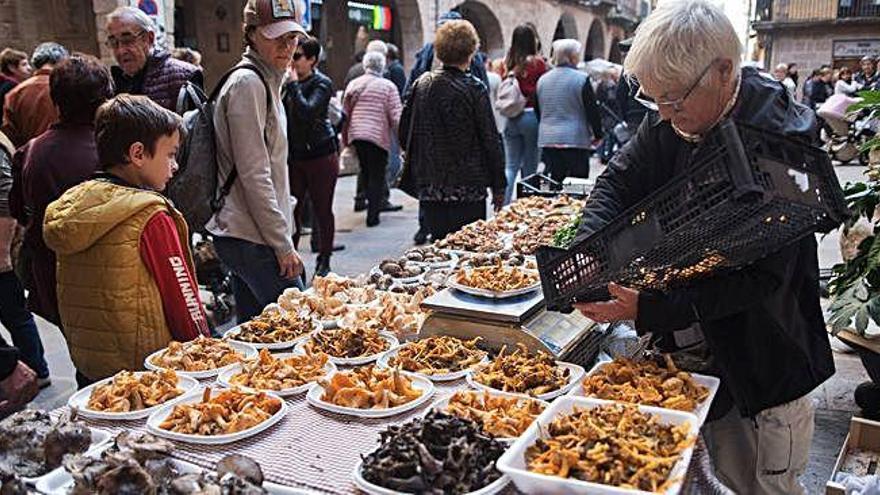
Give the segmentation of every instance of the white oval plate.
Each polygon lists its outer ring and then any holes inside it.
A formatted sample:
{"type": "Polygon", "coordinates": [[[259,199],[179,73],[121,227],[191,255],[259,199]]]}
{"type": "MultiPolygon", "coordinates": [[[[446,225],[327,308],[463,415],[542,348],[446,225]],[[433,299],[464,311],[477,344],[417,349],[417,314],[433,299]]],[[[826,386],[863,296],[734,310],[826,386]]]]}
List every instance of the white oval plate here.
{"type": "MultiPolygon", "coordinates": [[[[545,410],[549,407],[550,403],[547,401],[520,394],[516,394],[492,390],[488,394],[495,396],[514,398],[522,400],[533,400],[543,405],[545,410]]],[[[428,411],[434,410],[447,414],[444,409],[448,405],[449,401],[454,394],[450,394],[444,398],[436,401],[431,405],[428,411]]],[[[516,440],[519,437],[495,437],[495,440],[508,444],[516,440]]],[[[472,390],[466,390],[463,392],[482,394],[482,391],[472,390]]]]}
{"type": "Polygon", "coordinates": [[[237,340],[234,338],[240,331],[241,325],[233,327],[223,334],[224,338],[228,338],[230,342],[240,343],[252,346],[258,350],[262,349],[275,350],[279,350],[288,349],[294,346],[299,342],[308,338],[312,332],[320,330],[324,328],[322,322],[319,321],[313,318],[313,325],[311,330],[290,341],[270,343],[254,343],[237,340]]]}
{"type": "MultiPolygon", "coordinates": [[[[425,265],[413,263],[415,265],[419,267],[422,271],[419,275],[412,277],[395,277],[391,276],[392,281],[404,285],[408,285],[420,282],[427,270],[427,268],[425,265]]],[[[385,275],[379,269],[378,267],[373,267],[369,273],[370,277],[371,276],[377,273],[381,276],[381,275],[385,275]]]]}
{"type": "MultiPolygon", "coordinates": [[[[106,431],[91,427],[87,427],[90,431],[91,441],[90,446],[82,453],[85,455],[90,455],[95,452],[105,449],[112,438],[111,434],[106,431]]],[[[27,484],[33,486],[49,478],[58,470],[64,470],[63,465],[53,470],[52,470],[40,476],[34,477],[21,477],[21,480],[27,484]]]]}
{"type": "Polygon", "coordinates": [[[324,389],[319,383],[315,383],[309,391],[306,397],[308,402],[317,408],[332,412],[351,416],[367,418],[380,418],[394,416],[415,409],[429,400],[433,394],[435,390],[433,383],[429,380],[421,376],[405,372],[401,372],[413,381],[413,387],[422,391],[422,395],[418,398],[414,400],[396,407],[385,409],[362,409],[340,406],[326,402],[321,399],[324,389]]]}
{"type": "MultiPolygon", "coordinates": [[[[234,366],[226,370],[219,375],[217,379],[218,383],[226,387],[234,387],[236,386],[245,391],[262,391],[271,392],[281,397],[286,397],[302,393],[308,391],[315,382],[311,381],[299,386],[295,387],[278,390],[256,389],[240,385],[231,384],[231,379],[242,370],[241,363],[236,363],[234,366]]],[[[336,367],[332,362],[328,361],[324,368],[326,377],[331,375],[337,371],[336,367]]],[[[279,359],[285,359],[293,356],[302,355],[295,353],[282,353],[278,354],[273,354],[273,357],[279,359]]]]}
{"type": "MultiPolygon", "coordinates": [[[[534,397],[541,400],[548,401],[565,394],[577,386],[585,375],[585,371],[583,367],[572,363],[557,361],[558,366],[566,368],[570,370],[569,375],[569,383],[563,387],[554,391],[539,395],[534,397]]],[[[489,387],[478,382],[474,378],[474,370],[469,370],[466,376],[467,383],[473,388],[481,390],[486,390],[493,392],[510,393],[489,387]]],[[[512,394],[527,397],[533,397],[531,395],[520,393],[516,393],[512,394]]]]}
{"type": "Polygon", "coordinates": [[[451,274],[447,281],[446,285],[459,291],[480,297],[496,299],[501,299],[514,297],[530,293],[541,289],[540,277],[537,282],[531,286],[519,289],[500,292],[466,286],[458,283],[456,279],[456,274],[451,274]]]}
{"type": "MultiPolygon", "coordinates": [[[[60,467],[41,477],[34,485],[38,493],[49,495],[69,495],[74,485],[74,480],[64,467],[60,467]]],[[[264,481],[262,486],[272,495],[311,495],[312,492],[280,485],[269,481],[264,481]]],[[[182,460],[168,457],[168,459],[179,473],[184,474],[205,472],[205,470],[193,464],[182,460]]],[[[110,446],[109,442],[89,453],[89,457],[96,458],[110,446]]]]}
{"type": "MultiPolygon", "coordinates": [[[[183,390],[182,394],[162,404],[135,411],[123,412],[111,412],[90,410],[87,406],[90,397],[93,391],[98,387],[112,381],[113,377],[107,378],[78,391],[69,398],[67,405],[72,408],[77,408],[80,415],[88,418],[110,420],[131,420],[144,418],[149,416],[152,412],[165,405],[177,403],[186,397],[188,393],[198,386],[198,381],[188,376],[183,376],[178,373],[177,380],[177,386],[183,390]]],[[[148,372],[141,371],[133,373],[138,377],[148,372]]]]}
{"type": "MultiPolygon", "coordinates": [[[[201,379],[214,377],[229,368],[235,365],[235,363],[226,366],[209,370],[197,371],[189,371],[175,370],[176,374],[197,379],[201,379]]],[[[252,345],[233,341],[228,342],[233,348],[242,353],[245,359],[252,359],[258,355],[258,351],[252,345]]],[[[163,368],[152,363],[152,359],[164,352],[168,348],[164,348],[155,352],[147,357],[144,362],[145,368],[149,370],[160,370],[165,368],[163,368]]]]}
{"type": "Polygon", "coordinates": [[[253,427],[235,433],[209,436],[203,435],[185,434],[168,431],[158,427],[165,420],[175,406],[202,402],[204,387],[199,387],[196,392],[191,393],[183,400],[176,404],[165,406],[152,413],[148,419],[146,425],[149,432],[157,436],[185,443],[211,445],[230,443],[253,436],[271,427],[283,418],[289,410],[286,402],[276,394],[270,392],[266,394],[279,399],[281,403],[281,409],[265,421],[253,427]]]}
{"type": "MultiPolygon", "coordinates": [[[[382,330],[380,334],[389,344],[389,349],[376,354],[354,358],[338,358],[333,356],[329,356],[330,362],[340,366],[357,366],[367,364],[375,361],[384,353],[394,349],[400,344],[398,340],[393,334],[382,330]]],[[[304,339],[297,344],[294,350],[295,354],[305,354],[305,345],[310,340],[304,339]]]]}
{"type": "MultiPolygon", "coordinates": [[[[459,371],[443,374],[438,374],[430,375],[422,373],[405,370],[403,370],[429,379],[433,381],[437,381],[439,382],[457,380],[464,377],[468,373],[469,369],[465,369],[459,371]]],[[[411,344],[407,343],[387,351],[380,356],[377,362],[377,366],[385,368],[392,368],[389,364],[390,359],[399,352],[399,350],[411,344]]],[[[488,355],[485,355],[481,361],[473,366],[489,362],[488,355]]]]}
{"type": "MultiPolygon", "coordinates": [[[[407,492],[400,492],[376,485],[363,478],[361,471],[363,461],[359,460],[356,465],[353,474],[355,485],[361,490],[371,495],[412,495],[407,492]]],[[[509,484],[509,478],[502,473],[502,476],[492,483],[478,490],[462,494],[465,495],[494,495],[502,491],[509,484]]]]}
{"type": "MultiPolygon", "coordinates": [[[[428,263],[430,262],[409,261],[413,264],[419,266],[427,267],[428,269],[445,268],[453,267],[457,265],[460,258],[455,252],[443,250],[438,251],[442,251],[450,256],[450,260],[440,262],[428,263]]],[[[426,273],[428,272],[424,272],[423,275],[426,273]]]]}

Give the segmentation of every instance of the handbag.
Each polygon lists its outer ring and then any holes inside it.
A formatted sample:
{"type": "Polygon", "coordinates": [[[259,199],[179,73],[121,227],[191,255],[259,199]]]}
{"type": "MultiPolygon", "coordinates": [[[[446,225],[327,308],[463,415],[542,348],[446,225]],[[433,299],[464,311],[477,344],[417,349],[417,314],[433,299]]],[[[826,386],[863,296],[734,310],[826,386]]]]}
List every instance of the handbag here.
{"type": "Polygon", "coordinates": [[[415,177],[412,170],[411,158],[412,140],[413,133],[417,112],[417,106],[416,91],[418,80],[413,85],[410,97],[413,106],[407,133],[407,146],[403,157],[400,176],[397,182],[396,187],[414,199],[419,199],[420,191],[415,177]]]}

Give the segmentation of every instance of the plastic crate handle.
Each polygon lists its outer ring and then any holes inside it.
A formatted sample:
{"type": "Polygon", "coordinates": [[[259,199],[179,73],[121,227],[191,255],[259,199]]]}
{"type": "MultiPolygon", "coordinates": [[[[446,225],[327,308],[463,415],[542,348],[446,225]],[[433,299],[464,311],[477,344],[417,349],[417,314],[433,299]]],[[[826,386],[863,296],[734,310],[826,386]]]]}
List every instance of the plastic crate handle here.
{"type": "Polygon", "coordinates": [[[734,195],[735,199],[743,199],[747,196],[754,195],[763,196],[764,190],[755,182],[750,160],[747,154],[740,135],[734,122],[730,119],[726,119],[719,127],[720,139],[724,148],[728,149],[728,168],[735,191],[734,195]]]}

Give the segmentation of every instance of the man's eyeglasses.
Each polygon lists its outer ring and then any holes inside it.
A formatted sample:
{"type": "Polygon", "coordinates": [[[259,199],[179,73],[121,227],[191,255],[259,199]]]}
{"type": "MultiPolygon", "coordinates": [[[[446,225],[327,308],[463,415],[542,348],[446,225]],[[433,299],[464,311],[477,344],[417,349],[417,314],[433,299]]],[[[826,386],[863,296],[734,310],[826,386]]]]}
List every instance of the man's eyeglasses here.
{"type": "Polygon", "coordinates": [[[298,33],[290,33],[283,36],[274,39],[273,41],[278,45],[288,48],[297,46],[299,42],[301,42],[304,36],[298,33]]]}
{"type": "Polygon", "coordinates": [[[681,111],[685,101],[697,87],[714,64],[716,60],[712,60],[703,70],[695,81],[691,85],[683,96],[675,100],[667,101],[657,101],[649,96],[645,95],[641,86],[640,86],[633,98],[647,108],[654,111],[659,111],[660,107],[670,107],[677,111],[681,111]]]}
{"type": "Polygon", "coordinates": [[[136,34],[124,33],[118,37],[110,36],[106,41],[106,46],[112,49],[115,49],[119,47],[129,47],[133,45],[148,32],[145,29],[136,34]]]}

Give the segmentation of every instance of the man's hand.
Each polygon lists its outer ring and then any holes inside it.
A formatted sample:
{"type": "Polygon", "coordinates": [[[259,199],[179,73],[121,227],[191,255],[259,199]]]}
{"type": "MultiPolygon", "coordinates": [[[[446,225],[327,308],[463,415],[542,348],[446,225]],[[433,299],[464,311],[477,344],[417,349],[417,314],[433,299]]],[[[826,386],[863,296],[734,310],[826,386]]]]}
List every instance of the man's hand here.
{"type": "Polygon", "coordinates": [[[492,203],[495,212],[499,212],[504,205],[505,194],[501,193],[502,194],[493,194],[492,203]]]}
{"type": "Polygon", "coordinates": [[[593,303],[575,303],[574,307],[579,310],[588,318],[597,322],[610,322],[630,320],[636,320],[638,315],[638,305],[639,291],[637,290],[624,287],[612,283],[608,285],[608,289],[613,299],[609,301],[593,303]]]}
{"type": "Polygon", "coordinates": [[[16,367],[8,377],[0,382],[0,418],[22,408],[36,396],[39,390],[37,383],[37,377],[35,372],[22,362],[18,361],[16,367]]]}
{"type": "Polygon", "coordinates": [[[280,269],[279,275],[287,279],[292,279],[301,275],[304,269],[302,260],[296,251],[293,251],[287,255],[279,256],[277,257],[280,269]]]}

